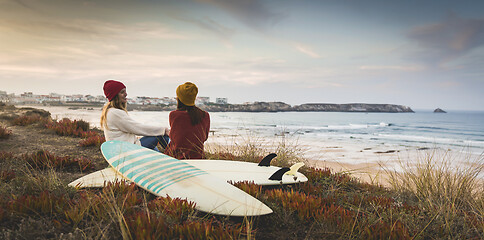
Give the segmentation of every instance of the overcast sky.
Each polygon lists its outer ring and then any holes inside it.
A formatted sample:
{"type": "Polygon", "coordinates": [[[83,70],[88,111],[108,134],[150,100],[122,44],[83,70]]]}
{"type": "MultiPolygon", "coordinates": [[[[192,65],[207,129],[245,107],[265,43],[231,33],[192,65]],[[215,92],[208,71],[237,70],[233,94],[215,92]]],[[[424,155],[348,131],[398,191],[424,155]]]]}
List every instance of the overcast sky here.
{"type": "Polygon", "coordinates": [[[256,101],[282,101],[292,105],[306,103],[386,103],[406,105],[414,109],[484,110],[484,1],[417,1],[359,0],[331,1],[285,0],[264,1],[260,0],[178,0],[174,1],[146,0],[43,0],[0,0],[0,90],[18,94],[28,90],[40,95],[50,93],[102,95],[103,81],[114,79],[124,82],[127,87],[128,97],[141,96],[161,97],[174,96],[176,87],[189,80],[199,86],[199,96],[218,97],[226,97],[231,104],[256,101]]]}

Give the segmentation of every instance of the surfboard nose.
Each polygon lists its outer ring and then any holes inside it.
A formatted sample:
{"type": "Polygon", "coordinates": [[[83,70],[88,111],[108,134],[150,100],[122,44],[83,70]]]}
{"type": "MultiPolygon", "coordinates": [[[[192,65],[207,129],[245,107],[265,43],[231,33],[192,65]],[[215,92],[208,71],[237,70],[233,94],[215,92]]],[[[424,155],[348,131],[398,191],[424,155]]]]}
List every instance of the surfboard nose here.
{"type": "Polygon", "coordinates": [[[265,215],[273,213],[273,210],[263,203],[258,200],[254,198],[246,198],[244,204],[234,204],[230,202],[226,202],[220,206],[214,207],[213,211],[210,211],[211,214],[223,215],[227,215],[236,217],[255,216],[265,215]]]}
{"type": "Polygon", "coordinates": [[[273,213],[273,210],[268,207],[267,205],[263,204],[258,207],[260,208],[254,207],[253,211],[246,212],[242,214],[238,215],[232,215],[235,216],[256,216],[265,215],[273,213]]]}

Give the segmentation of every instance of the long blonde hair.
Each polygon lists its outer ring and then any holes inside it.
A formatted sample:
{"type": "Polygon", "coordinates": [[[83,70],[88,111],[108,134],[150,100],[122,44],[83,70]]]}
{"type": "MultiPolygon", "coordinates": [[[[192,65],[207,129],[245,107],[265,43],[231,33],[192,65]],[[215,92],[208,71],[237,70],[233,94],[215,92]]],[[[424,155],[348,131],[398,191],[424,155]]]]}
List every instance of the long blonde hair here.
{"type": "Polygon", "coordinates": [[[111,108],[115,108],[123,110],[127,112],[127,104],[121,102],[117,94],[111,101],[105,104],[102,110],[102,113],[100,121],[101,129],[105,129],[107,130],[109,129],[107,125],[107,114],[109,109],[111,108]]]}

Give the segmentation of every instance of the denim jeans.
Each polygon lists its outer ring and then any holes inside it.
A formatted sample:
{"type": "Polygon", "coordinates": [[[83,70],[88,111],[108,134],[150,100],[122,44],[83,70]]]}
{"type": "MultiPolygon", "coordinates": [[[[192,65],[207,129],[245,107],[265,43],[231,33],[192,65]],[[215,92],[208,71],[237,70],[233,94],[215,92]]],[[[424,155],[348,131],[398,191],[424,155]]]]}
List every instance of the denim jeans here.
{"type": "Polygon", "coordinates": [[[141,138],[140,139],[141,145],[144,147],[157,151],[160,151],[156,147],[158,143],[164,148],[166,148],[170,140],[168,136],[164,135],[162,136],[145,136],[141,138]]]}

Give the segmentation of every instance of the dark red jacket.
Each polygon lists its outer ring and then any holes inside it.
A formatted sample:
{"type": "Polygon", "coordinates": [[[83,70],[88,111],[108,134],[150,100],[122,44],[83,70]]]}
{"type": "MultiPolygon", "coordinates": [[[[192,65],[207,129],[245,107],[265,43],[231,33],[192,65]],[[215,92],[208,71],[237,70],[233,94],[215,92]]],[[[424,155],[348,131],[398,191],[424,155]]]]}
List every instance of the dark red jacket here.
{"type": "Polygon", "coordinates": [[[170,142],[165,152],[166,154],[178,159],[202,159],[204,156],[204,142],[207,140],[210,128],[210,117],[207,112],[203,111],[203,116],[201,122],[194,126],[191,123],[190,117],[187,111],[180,110],[176,110],[169,113],[169,123],[171,128],[170,135],[170,142]]]}

